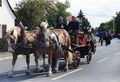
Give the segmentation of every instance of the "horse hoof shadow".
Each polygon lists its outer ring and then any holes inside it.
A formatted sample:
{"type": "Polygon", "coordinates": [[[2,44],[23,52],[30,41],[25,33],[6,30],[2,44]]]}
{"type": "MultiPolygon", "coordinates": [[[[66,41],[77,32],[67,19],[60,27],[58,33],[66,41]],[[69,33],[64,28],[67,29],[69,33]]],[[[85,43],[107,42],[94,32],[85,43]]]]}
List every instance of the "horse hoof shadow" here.
{"type": "Polygon", "coordinates": [[[68,70],[68,68],[64,68],[64,72],[67,72],[68,70]]]}
{"type": "Polygon", "coordinates": [[[31,73],[32,72],[28,71],[24,74],[29,75],[31,75],[31,73]]]}

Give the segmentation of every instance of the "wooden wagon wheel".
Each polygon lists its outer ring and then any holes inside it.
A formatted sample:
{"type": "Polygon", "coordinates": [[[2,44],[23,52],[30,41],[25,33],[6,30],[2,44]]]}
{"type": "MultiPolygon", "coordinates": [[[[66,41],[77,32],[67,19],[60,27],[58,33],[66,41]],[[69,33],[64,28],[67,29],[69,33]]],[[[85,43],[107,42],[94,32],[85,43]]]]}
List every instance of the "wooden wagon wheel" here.
{"type": "Polygon", "coordinates": [[[76,69],[80,67],[80,56],[81,58],[80,51],[79,53],[75,53],[74,58],[74,66],[76,69]]]}
{"type": "Polygon", "coordinates": [[[87,56],[87,63],[89,64],[92,58],[92,53],[90,52],[87,56]]]}

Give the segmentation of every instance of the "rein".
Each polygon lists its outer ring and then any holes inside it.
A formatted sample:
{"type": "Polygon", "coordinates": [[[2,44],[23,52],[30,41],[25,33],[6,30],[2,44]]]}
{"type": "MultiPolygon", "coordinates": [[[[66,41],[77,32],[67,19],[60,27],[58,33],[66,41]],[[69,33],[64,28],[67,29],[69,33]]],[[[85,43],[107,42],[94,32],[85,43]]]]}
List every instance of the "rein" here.
{"type": "Polygon", "coordinates": [[[36,38],[32,35],[36,34],[36,32],[33,32],[30,36],[25,39],[27,40],[31,37],[35,38],[34,39],[36,38]]]}

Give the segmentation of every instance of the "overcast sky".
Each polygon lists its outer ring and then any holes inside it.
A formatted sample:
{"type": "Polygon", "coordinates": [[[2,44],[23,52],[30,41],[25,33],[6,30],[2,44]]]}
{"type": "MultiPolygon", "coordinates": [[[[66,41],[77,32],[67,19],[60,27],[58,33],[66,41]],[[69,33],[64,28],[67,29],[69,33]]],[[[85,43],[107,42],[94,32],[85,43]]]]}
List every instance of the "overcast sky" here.
{"type": "MultiPolygon", "coordinates": [[[[69,0],[70,4],[70,8],[67,10],[73,14],[71,15],[77,16],[79,12],[80,8],[82,10],[84,14],[88,19],[90,22],[92,27],[97,27],[99,26],[101,22],[105,22],[108,21],[114,17],[112,16],[115,16],[117,11],[118,13],[120,10],[120,0],[69,0]]],[[[22,0],[9,0],[10,3],[13,8],[15,7],[15,3],[17,3],[22,0]]],[[[66,0],[58,0],[63,2],[66,0]]]]}

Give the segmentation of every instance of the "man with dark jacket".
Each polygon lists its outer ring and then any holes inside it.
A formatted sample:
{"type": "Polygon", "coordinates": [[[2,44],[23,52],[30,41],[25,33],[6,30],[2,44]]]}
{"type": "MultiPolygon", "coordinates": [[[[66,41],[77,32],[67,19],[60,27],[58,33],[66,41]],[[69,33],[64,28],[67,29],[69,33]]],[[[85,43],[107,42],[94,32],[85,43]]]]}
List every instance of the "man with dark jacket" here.
{"type": "Polygon", "coordinates": [[[67,27],[68,30],[75,30],[73,31],[78,30],[79,30],[79,23],[76,19],[76,17],[72,16],[72,19],[69,23],[67,27]]]}
{"type": "Polygon", "coordinates": [[[67,30],[71,36],[74,36],[75,40],[79,29],[79,23],[76,19],[76,17],[72,16],[72,19],[69,23],[67,27],[67,30]]]}

